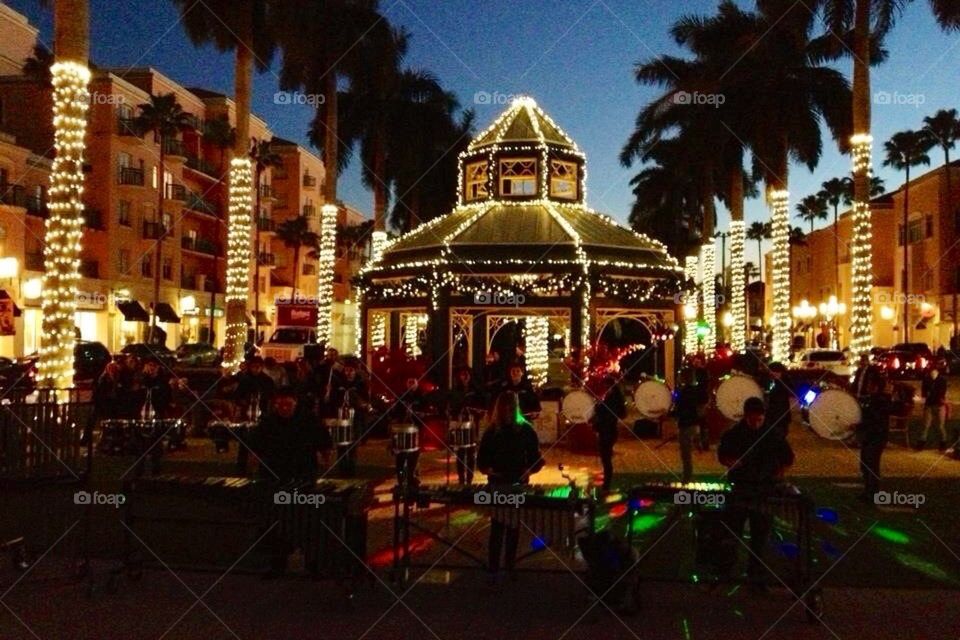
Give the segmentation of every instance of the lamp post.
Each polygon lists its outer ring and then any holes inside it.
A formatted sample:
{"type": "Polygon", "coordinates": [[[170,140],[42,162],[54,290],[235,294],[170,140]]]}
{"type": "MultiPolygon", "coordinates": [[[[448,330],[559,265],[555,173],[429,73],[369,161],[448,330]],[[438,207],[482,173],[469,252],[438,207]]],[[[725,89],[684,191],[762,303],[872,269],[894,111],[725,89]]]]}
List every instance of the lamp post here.
{"type": "Polygon", "coordinates": [[[846,304],[838,301],[836,295],[831,295],[827,302],[821,302],[819,306],[819,311],[820,315],[824,316],[828,325],[830,331],[831,345],[835,348],[839,348],[839,329],[837,319],[846,313],[846,304]]]}
{"type": "Polygon", "coordinates": [[[811,327],[811,322],[816,316],[818,312],[816,307],[810,304],[808,300],[802,299],[799,305],[793,306],[792,314],[798,325],[804,327],[803,333],[804,333],[805,343],[807,330],[811,327]]]}

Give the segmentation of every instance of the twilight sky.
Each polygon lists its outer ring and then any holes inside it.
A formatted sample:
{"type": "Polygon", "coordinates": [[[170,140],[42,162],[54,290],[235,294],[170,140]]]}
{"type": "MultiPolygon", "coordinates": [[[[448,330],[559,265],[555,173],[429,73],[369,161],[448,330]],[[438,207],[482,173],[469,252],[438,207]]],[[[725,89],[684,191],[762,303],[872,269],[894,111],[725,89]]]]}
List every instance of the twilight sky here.
{"type": "MultiPolygon", "coordinates": [[[[588,202],[595,208],[625,221],[632,199],[628,182],[637,170],[620,167],[617,156],[632,127],[636,113],[658,90],[636,85],[631,74],[633,63],[664,53],[680,53],[668,36],[669,25],[683,13],[711,13],[717,0],[411,0],[382,0],[382,6],[391,23],[403,25],[413,34],[407,65],[428,69],[458,95],[464,107],[475,108],[481,130],[502,110],[510,94],[529,94],[577,141],[588,157],[588,202]]],[[[960,35],[942,33],[931,17],[925,0],[918,0],[909,7],[888,42],[890,60],[873,72],[875,167],[890,188],[899,185],[900,176],[882,167],[882,143],[896,131],[920,126],[922,118],[941,108],[960,107],[960,35]]],[[[185,37],[174,8],[165,0],[91,0],[92,57],[98,65],[115,67],[152,66],[186,86],[197,85],[232,94],[232,57],[210,49],[196,50],[185,37]]],[[[307,144],[305,134],[310,117],[310,107],[274,103],[277,77],[271,71],[255,77],[254,111],[268,122],[277,135],[307,144]]],[[[802,167],[791,167],[791,200],[794,204],[829,178],[849,172],[849,159],[838,154],[832,142],[825,142],[825,154],[814,175],[802,167]]],[[[342,178],[341,198],[369,213],[372,196],[361,186],[355,162],[342,178]]],[[[38,0],[6,0],[40,28],[42,40],[49,46],[52,29],[52,13],[39,8],[38,0]]],[[[748,202],[748,221],[766,216],[761,201],[748,202]]],[[[839,66],[849,76],[851,63],[844,59],[839,66]]],[[[942,162],[941,153],[933,153],[934,163],[942,162]]],[[[726,217],[721,215],[720,229],[727,227],[726,217]]]]}

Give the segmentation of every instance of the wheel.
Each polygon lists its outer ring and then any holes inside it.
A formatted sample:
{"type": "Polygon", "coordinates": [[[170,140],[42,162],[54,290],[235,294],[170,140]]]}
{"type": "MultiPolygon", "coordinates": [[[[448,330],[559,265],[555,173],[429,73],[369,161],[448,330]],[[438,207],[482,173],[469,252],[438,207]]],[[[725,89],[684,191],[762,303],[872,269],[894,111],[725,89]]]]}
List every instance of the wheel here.
{"type": "Polygon", "coordinates": [[[822,618],[824,614],[824,604],[822,591],[818,589],[810,592],[804,599],[805,611],[807,621],[812,623],[819,622],[822,618]]]}

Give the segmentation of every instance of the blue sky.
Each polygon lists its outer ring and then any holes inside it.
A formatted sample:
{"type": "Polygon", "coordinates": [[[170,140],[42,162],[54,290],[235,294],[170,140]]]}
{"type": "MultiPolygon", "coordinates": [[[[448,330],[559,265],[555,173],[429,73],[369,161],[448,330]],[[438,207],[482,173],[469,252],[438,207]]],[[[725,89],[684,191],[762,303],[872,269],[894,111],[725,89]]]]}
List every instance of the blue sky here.
{"type": "MultiPolygon", "coordinates": [[[[381,0],[390,22],[405,26],[413,35],[408,65],[429,70],[458,95],[462,104],[476,110],[481,129],[499,113],[508,95],[530,94],[579,144],[588,157],[588,200],[593,207],[625,221],[632,199],[628,182],[636,171],[620,167],[617,156],[632,127],[636,113],[658,90],[634,84],[631,70],[634,63],[664,53],[680,53],[667,34],[670,24],[683,13],[711,13],[717,0],[423,0],[381,0]],[[477,104],[476,97],[489,97],[489,104],[477,104]]],[[[873,91],[891,104],[874,103],[875,168],[891,188],[899,184],[900,176],[882,167],[882,143],[898,130],[920,127],[922,118],[941,108],[960,107],[960,34],[944,34],[936,25],[924,0],[917,0],[907,10],[887,44],[891,54],[888,62],[874,70],[873,91]]],[[[195,50],[184,34],[173,5],[165,0],[91,0],[93,60],[104,67],[152,66],[185,85],[199,85],[228,94],[232,92],[232,57],[209,49],[195,50]]],[[[270,71],[255,78],[254,110],[269,122],[276,134],[306,144],[305,133],[311,115],[309,107],[274,104],[277,76],[270,71]]],[[[812,175],[804,167],[791,167],[791,202],[818,189],[821,181],[849,172],[849,159],[838,154],[829,140],[819,167],[812,175]]],[[[341,198],[369,212],[372,197],[361,184],[354,164],[341,179],[341,198]]],[[[52,14],[39,8],[37,0],[9,0],[8,5],[25,14],[41,29],[41,38],[49,44],[52,27],[52,14]]],[[[765,217],[765,208],[759,200],[747,204],[748,221],[765,217]]],[[[841,61],[840,68],[849,73],[850,61],[841,61]]]]}

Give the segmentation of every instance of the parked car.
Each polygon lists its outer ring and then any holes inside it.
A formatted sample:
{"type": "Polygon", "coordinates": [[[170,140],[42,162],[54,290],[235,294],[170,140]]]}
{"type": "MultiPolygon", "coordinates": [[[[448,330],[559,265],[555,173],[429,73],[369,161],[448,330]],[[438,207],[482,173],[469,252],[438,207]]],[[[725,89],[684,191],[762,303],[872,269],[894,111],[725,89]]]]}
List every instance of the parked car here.
{"type": "Polygon", "coordinates": [[[934,356],[928,346],[923,343],[901,343],[896,345],[884,354],[880,362],[882,368],[889,377],[895,379],[922,379],[935,362],[934,356]]]}
{"type": "Polygon", "coordinates": [[[144,343],[133,343],[125,346],[120,353],[123,355],[133,355],[141,360],[145,360],[151,358],[155,358],[159,360],[161,364],[170,369],[176,365],[177,359],[175,352],[162,345],[152,345],[144,343]]]}
{"type": "Polygon", "coordinates": [[[799,352],[792,366],[793,369],[806,370],[822,370],[843,378],[848,378],[854,373],[854,368],[843,351],[834,349],[812,348],[799,352]]]}
{"type": "Polygon", "coordinates": [[[222,358],[219,350],[213,346],[207,343],[187,343],[179,346],[175,353],[177,364],[183,366],[208,366],[210,367],[217,366],[221,363],[222,358]]]}
{"type": "MultiPolygon", "coordinates": [[[[74,346],[74,384],[79,385],[92,384],[101,374],[106,366],[112,359],[109,350],[100,342],[79,341],[74,346]]],[[[22,358],[12,366],[6,368],[0,362],[0,385],[7,389],[14,385],[28,392],[36,388],[37,363],[39,356],[36,352],[22,358]]]]}
{"type": "Polygon", "coordinates": [[[955,374],[960,373],[960,354],[953,350],[941,348],[936,354],[936,360],[938,365],[942,366],[947,374],[955,374]]]}

